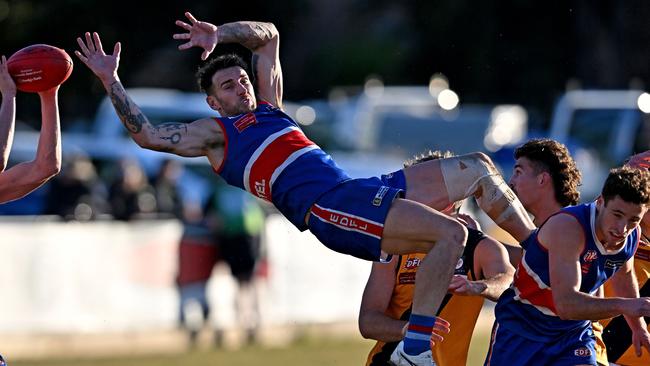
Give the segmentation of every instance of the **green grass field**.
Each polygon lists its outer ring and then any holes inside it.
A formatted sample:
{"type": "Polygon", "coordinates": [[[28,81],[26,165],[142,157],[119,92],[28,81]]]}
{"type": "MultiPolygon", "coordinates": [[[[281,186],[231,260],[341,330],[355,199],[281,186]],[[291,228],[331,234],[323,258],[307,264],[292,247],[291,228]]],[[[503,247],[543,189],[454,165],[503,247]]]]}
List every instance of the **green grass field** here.
{"type": "MultiPolygon", "coordinates": [[[[226,365],[253,365],[276,366],[298,365],[323,366],[327,365],[346,366],[359,366],[364,364],[367,353],[374,342],[347,336],[342,338],[303,338],[286,347],[271,347],[255,346],[245,347],[235,350],[195,350],[184,353],[167,355],[105,358],[97,359],[92,358],[27,361],[15,361],[7,360],[10,366],[111,366],[115,365],[124,366],[203,366],[226,365]]],[[[484,331],[474,335],[468,365],[482,365],[484,354],[487,347],[488,336],[484,331]]]]}

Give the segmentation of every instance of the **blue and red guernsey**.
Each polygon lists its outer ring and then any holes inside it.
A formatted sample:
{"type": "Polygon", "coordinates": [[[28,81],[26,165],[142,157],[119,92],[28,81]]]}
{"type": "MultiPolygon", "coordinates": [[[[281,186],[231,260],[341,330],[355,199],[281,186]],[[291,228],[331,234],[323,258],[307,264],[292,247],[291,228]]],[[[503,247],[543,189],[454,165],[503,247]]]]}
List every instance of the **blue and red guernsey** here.
{"type": "MultiPolygon", "coordinates": [[[[563,320],[558,317],[554,303],[552,290],[549,277],[549,262],[548,251],[537,240],[537,231],[521,244],[527,248],[516,272],[512,286],[502,294],[498,302],[495,311],[497,322],[502,326],[524,337],[535,341],[546,342],[553,340],[569,331],[590,326],[590,320],[563,320]]],[[[569,214],[575,217],[583,228],[586,239],[580,257],[581,277],[580,292],[594,295],[599,287],[633,256],[638,245],[639,229],[635,229],[626,239],[623,247],[616,251],[608,250],[596,239],[595,228],[596,207],[595,203],[566,207],[557,214],[569,214]]]]}
{"type": "Polygon", "coordinates": [[[310,208],[320,196],[350,178],[346,173],[335,164],[331,157],[306,137],[294,121],[279,109],[265,102],[259,102],[257,107],[253,112],[231,117],[216,118],[224,133],[225,141],[224,159],[220,167],[214,170],[229,184],[243,189],[262,199],[272,202],[284,216],[302,231],[307,229],[304,219],[310,208]]]}

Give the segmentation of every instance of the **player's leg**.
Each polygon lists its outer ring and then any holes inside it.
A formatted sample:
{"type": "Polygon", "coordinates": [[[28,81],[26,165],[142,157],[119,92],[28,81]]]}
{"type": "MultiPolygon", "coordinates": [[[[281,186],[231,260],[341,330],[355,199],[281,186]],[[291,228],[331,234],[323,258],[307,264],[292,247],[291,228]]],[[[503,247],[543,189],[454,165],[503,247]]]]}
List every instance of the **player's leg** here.
{"type": "Polygon", "coordinates": [[[422,204],[413,201],[402,199],[396,199],[393,203],[386,218],[381,245],[383,252],[394,254],[418,252],[427,253],[420,264],[416,276],[413,305],[406,336],[402,348],[407,355],[420,355],[430,351],[429,341],[436,319],[438,309],[447,291],[448,286],[459,258],[462,254],[467,236],[467,232],[463,225],[452,219],[422,204]]]}
{"type": "Polygon", "coordinates": [[[244,328],[246,343],[250,345],[256,342],[260,319],[256,285],[254,275],[256,264],[259,258],[259,237],[246,234],[242,234],[232,238],[230,250],[232,254],[228,260],[232,274],[236,280],[238,286],[235,298],[235,310],[237,314],[239,324],[244,328]]]}
{"type": "Polygon", "coordinates": [[[535,226],[516,196],[503,179],[489,157],[482,153],[474,153],[450,158],[433,160],[420,163],[404,169],[407,190],[406,198],[440,209],[447,206],[451,202],[457,201],[473,195],[476,199],[479,206],[502,228],[508,232],[519,241],[526,239],[535,226]]]}
{"type": "Polygon", "coordinates": [[[540,365],[550,365],[555,363],[550,362],[546,355],[547,343],[533,341],[514,333],[503,327],[500,327],[498,322],[494,322],[488,352],[483,366],[517,366],[540,365]]]}
{"type": "Polygon", "coordinates": [[[568,365],[583,366],[598,365],[597,359],[596,340],[594,333],[591,327],[570,331],[565,333],[555,341],[547,345],[546,353],[548,354],[551,361],[549,364],[558,365],[568,365]]]}

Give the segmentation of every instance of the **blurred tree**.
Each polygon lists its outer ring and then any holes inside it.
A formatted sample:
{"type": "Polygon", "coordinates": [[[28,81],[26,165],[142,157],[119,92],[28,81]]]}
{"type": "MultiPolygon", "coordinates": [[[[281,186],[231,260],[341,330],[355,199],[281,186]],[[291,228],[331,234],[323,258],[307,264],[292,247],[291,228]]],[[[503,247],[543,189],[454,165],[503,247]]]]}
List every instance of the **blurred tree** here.
{"type": "MultiPolygon", "coordinates": [[[[170,37],[177,30],[173,20],[182,19],[185,9],[215,24],[244,19],[274,22],[282,34],[281,55],[285,77],[285,97],[290,100],[328,96],[331,87],[339,85],[361,85],[369,74],[379,75],[387,84],[426,84],[433,73],[441,72],[449,78],[451,87],[459,93],[462,102],[519,103],[537,108],[548,117],[553,103],[569,79],[576,78],[586,87],[627,87],[633,77],[647,86],[650,81],[650,69],[646,66],[650,55],[650,27],[646,26],[650,10],[650,2],[639,0],[622,2],[575,0],[556,3],[509,0],[476,2],[467,0],[426,1],[342,0],[229,1],[216,3],[196,0],[178,2],[139,1],[136,8],[132,1],[42,0],[0,0],[0,51],[8,56],[20,48],[36,43],[47,43],[64,48],[71,54],[77,47],[75,39],[86,31],[99,31],[109,51],[117,40],[123,43],[120,74],[127,87],[152,86],[196,90],[193,74],[199,63],[199,51],[176,52],[179,43],[170,37]]],[[[75,119],[92,117],[95,107],[104,94],[101,86],[74,55],[75,71],[60,92],[63,129],[75,119]]],[[[38,97],[21,94],[18,99],[18,117],[36,126],[39,120],[38,97]]],[[[233,47],[220,47],[218,51],[231,50],[233,47]]]]}

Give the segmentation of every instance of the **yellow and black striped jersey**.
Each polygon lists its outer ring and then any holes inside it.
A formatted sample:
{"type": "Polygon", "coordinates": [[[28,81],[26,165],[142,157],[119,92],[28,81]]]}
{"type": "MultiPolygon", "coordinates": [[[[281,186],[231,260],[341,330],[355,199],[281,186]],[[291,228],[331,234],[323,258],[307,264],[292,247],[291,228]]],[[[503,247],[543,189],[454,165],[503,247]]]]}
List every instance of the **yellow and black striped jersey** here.
{"type": "MultiPolygon", "coordinates": [[[[445,340],[433,348],[433,358],[438,366],[448,366],[465,365],[472,334],[484,300],[482,296],[455,296],[447,293],[442,303],[438,316],[450,322],[451,326],[449,334],[444,335],[445,340]]],[[[393,292],[385,314],[392,318],[408,321],[411,311],[416,272],[425,254],[399,255],[393,292]]],[[[485,237],[482,232],[470,229],[467,243],[463,254],[456,267],[455,274],[467,276],[471,280],[477,280],[474,271],[474,251],[479,242],[485,237]]],[[[397,345],[397,342],[386,343],[379,341],[374,346],[367,359],[366,366],[387,365],[391,354],[397,345]]]]}

